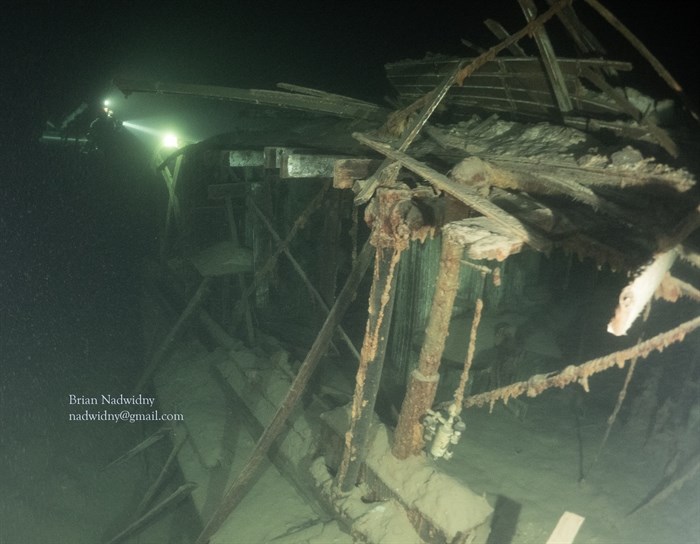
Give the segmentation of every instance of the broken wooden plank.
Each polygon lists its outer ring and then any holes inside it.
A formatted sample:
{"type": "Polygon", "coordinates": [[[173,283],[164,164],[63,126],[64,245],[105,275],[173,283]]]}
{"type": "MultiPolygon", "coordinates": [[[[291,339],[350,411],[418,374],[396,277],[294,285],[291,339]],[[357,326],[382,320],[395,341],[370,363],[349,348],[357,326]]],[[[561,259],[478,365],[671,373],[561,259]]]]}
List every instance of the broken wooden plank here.
{"type": "Polygon", "coordinates": [[[649,302],[679,255],[679,251],[676,247],[668,251],[655,255],[650,264],[635,272],[633,280],[620,292],[619,302],[614,315],[608,324],[607,331],[617,336],[625,335],[634,322],[649,302]]]}
{"type": "MultiPolygon", "coordinates": [[[[386,70],[390,78],[413,78],[420,76],[431,81],[431,88],[435,87],[435,83],[445,77],[459,59],[455,57],[434,57],[428,56],[423,59],[412,59],[396,61],[385,65],[386,70]]],[[[497,57],[499,62],[491,61],[486,62],[476,71],[470,75],[469,79],[478,79],[484,77],[489,77],[501,72],[500,62],[507,70],[507,72],[521,78],[531,78],[542,73],[542,69],[539,58],[530,56],[524,57],[514,57],[504,56],[497,57]]],[[[603,58],[577,58],[563,57],[558,59],[559,66],[567,76],[574,77],[584,67],[590,67],[598,69],[611,69],[627,72],[632,70],[633,66],[630,62],[603,58]]],[[[466,64],[473,62],[476,58],[464,58],[460,59],[466,64]]]]}
{"type": "Polygon", "coordinates": [[[469,187],[458,184],[447,177],[405,154],[395,150],[389,145],[372,139],[363,134],[355,133],[353,135],[358,141],[396,161],[406,168],[421,176],[438,189],[452,196],[482,214],[492,219],[503,228],[539,251],[544,251],[551,247],[551,242],[525,225],[520,221],[483,197],[479,195],[477,191],[469,187]]]}
{"type": "Polygon", "coordinates": [[[585,518],[577,514],[566,511],[560,518],[554,530],[549,537],[546,544],[573,544],[576,536],[585,518]]]}
{"type": "MultiPolygon", "coordinates": [[[[501,51],[537,29],[564,7],[569,4],[571,0],[559,0],[559,2],[513,35],[472,60],[469,64],[464,67],[462,62],[457,64],[458,68],[457,73],[446,78],[443,84],[445,86],[450,79],[460,88],[466,79],[489,62],[494,60],[501,51]]],[[[446,92],[452,85],[442,87],[439,94],[435,88],[419,98],[402,110],[391,115],[386,126],[403,126],[412,114],[433,102],[442,91],[446,92]]]]}
{"type": "MultiPolygon", "coordinates": [[[[485,63],[460,86],[453,86],[445,101],[458,109],[492,109],[498,111],[516,111],[520,113],[539,116],[555,114],[559,111],[545,72],[539,59],[532,57],[498,57],[485,63]]],[[[558,59],[558,65],[564,74],[567,89],[575,110],[592,115],[619,114],[619,109],[604,96],[585,89],[579,79],[580,70],[587,66],[598,69],[627,71],[632,69],[631,64],[601,59],[565,59],[558,59]]],[[[399,92],[404,102],[424,99],[425,93],[432,89],[453,65],[456,59],[426,59],[416,61],[403,61],[386,65],[387,75],[391,83],[399,92]]],[[[466,63],[474,59],[464,59],[466,63]]]]}

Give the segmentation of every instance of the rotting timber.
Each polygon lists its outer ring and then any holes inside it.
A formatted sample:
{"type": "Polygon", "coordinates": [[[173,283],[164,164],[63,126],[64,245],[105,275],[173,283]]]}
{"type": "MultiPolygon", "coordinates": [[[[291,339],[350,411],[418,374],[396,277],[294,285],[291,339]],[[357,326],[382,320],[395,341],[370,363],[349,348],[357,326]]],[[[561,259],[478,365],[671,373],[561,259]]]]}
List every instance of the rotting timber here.
{"type": "MultiPolygon", "coordinates": [[[[269,456],[302,496],[320,501],[309,509],[325,523],[332,516],[362,542],[383,542],[382,523],[390,520],[407,542],[486,542],[492,509],[485,500],[440,472],[425,455],[425,416],[432,409],[449,408],[451,417],[472,406],[538,395],[548,388],[579,384],[588,392],[590,375],[639,359],[697,332],[697,318],[653,334],[635,346],[507,383],[489,382],[494,388],[471,395],[467,389],[478,377],[471,363],[484,299],[497,299],[498,283],[511,281],[507,267],[516,257],[566,252],[621,273],[655,274],[653,290],[623,290],[618,306],[627,330],[654,296],[697,298],[699,199],[695,177],[687,169],[654,160],[684,153],[668,131],[638,109],[607,80],[633,68],[625,61],[556,58],[545,29],[559,15],[578,47],[597,44],[566,1],[557,2],[539,16],[530,2],[520,2],[528,22],[512,36],[491,21],[502,42],[474,59],[429,58],[386,66],[404,108],[394,112],[358,100],[290,85],[273,92],[117,81],[123,92],[175,93],[240,102],[281,111],[207,141],[188,146],[159,160],[168,199],[159,261],[147,268],[152,313],[160,305],[173,315],[169,325],[153,334],[157,347],[137,385],[152,381],[162,405],[188,414],[184,428],[175,428],[178,459],[186,479],[199,485],[186,487],[204,524],[197,544],[224,542],[241,503],[269,456]],[[459,338],[466,356],[454,402],[435,405],[449,333],[457,305],[474,314],[472,332],[459,338]],[[245,405],[256,435],[241,467],[228,459],[227,407],[245,405]],[[392,339],[401,330],[396,318],[424,308],[416,360],[398,360],[392,339]],[[453,510],[438,511],[418,497],[449,491],[468,518],[459,523],[453,510]],[[653,264],[671,249],[691,272],[676,278],[674,262],[657,274],[653,264]],[[395,431],[380,407],[393,406],[384,382],[401,390],[395,431]],[[421,259],[408,259],[432,243],[439,268],[432,277],[421,259]],[[428,278],[418,294],[402,292],[402,274],[428,278]],[[457,299],[467,267],[475,271],[468,303],[457,299]],[[532,33],[541,56],[523,57],[519,42],[532,33]],[[314,375],[335,362],[340,378],[314,384],[314,375]],[[381,521],[373,520],[372,501],[388,501],[381,521]],[[342,316],[347,312],[366,324],[363,331],[342,316]],[[372,281],[362,279],[374,254],[372,281]],[[613,138],[604,143],[597,138],[604,132],[613,138]],[[506,49],[517,56],[498,57],[506,49]]],[[[413,336],[399,342],[410,353],[413,336]]],[[[127,529],[134,532],[148,512],[127,529]]]]}

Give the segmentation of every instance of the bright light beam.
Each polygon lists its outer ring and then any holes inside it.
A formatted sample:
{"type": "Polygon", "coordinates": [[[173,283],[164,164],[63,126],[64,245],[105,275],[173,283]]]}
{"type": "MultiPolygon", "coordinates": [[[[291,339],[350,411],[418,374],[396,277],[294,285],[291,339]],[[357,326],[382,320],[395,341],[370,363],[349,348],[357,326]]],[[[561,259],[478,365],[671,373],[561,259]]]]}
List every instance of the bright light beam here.
{"type": "Polygon", "coordinates": [[[154,136],[158,137],[162,137],[162,132],[145,126],[127,121],[123,121],[123,126],[134,130],[154,136]]]}

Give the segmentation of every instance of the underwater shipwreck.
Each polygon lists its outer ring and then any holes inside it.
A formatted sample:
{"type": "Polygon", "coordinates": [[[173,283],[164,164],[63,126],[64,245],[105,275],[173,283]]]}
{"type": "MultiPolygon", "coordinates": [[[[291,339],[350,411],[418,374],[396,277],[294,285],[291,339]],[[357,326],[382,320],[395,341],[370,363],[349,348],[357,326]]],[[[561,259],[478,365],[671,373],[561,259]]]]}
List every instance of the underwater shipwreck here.
{"type": "Polygon", "coordinates": [[[128,541],[172,504],[189,499],[202,524],[196,544],[241,542],[494,543],[587,541],[685,542],[697,532],[700,455],[700,276],[700,217],[698,111],[666,68],[597,0],[585,3],[639,52],[634,64],[650,63],[668,92],[658,100],[635,90],[633,62],[614,59],[565,0],[539,13],[530,0],[518,0],[526,19],[512,34],[496,21],[486,21],[498,44],[464,59],[433,55],[386,65],[387,78],[397,93],[390,107],[290,84],[273,91],[117,79],[114,84],[125,94],[175,95],[229,103],[241,113],[232,129],[200,142],[159,151],[155,165],[163,183],[161,251],[144,265],[143,324],[151,350],[141,376],[134,378],[133,395],[153,393],[161,412],[182,413],[184,419],[164,427],[133,453],[166,436],[173,450],[127,527],[110,542],[128,541]],[[547,32],[555,24],[564,28],[579,56],[560,58],[547,32]]]}

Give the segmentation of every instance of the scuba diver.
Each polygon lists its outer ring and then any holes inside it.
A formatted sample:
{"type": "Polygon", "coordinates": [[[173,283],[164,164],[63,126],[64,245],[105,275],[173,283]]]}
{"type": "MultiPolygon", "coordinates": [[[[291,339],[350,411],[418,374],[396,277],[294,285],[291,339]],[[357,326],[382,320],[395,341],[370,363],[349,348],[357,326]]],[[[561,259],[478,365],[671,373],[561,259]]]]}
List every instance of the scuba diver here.
{"type": "Polygon", "coordinates": [[[105,150],[114,145],[118,133],[122,126],[122,122],[116,119],[112,110],[105,106],[101,109],[97,118],[92,121],[86,135],[87,140],[84,145],[83,152],[87,154],[97,153],[104,154],[105,150]]]}

